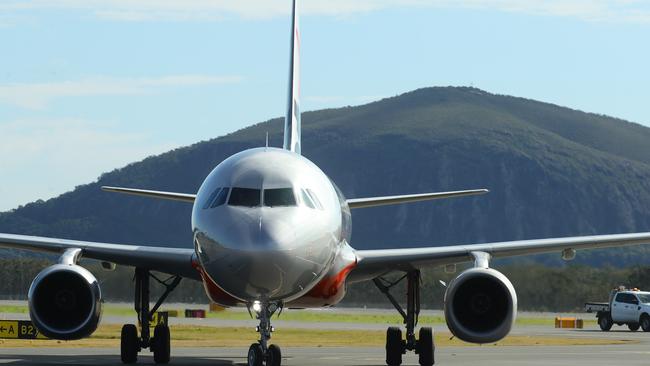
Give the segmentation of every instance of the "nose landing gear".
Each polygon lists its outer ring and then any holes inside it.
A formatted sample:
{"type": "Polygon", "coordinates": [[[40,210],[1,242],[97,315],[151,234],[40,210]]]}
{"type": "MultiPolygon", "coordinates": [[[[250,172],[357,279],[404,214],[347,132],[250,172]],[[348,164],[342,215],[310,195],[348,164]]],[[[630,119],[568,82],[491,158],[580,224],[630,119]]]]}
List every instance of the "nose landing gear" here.
{"type": "Polygon", "coordinates": [[[281,351],[279,347],[273,344],[269,346],[268,342],[274,329],[271,325],[270,319],[275,312],[281,309],[281,304],[273,303],[263,303],[255,301],[249,308],[249,312],[253,309],[259,322],[257,330],[260,335],[259,343],[253,343],[249,349],[247,358],[248,366],[281,366],[281,351]]]}
{"type": "Polygon", "coordinates": [[[419,337],[416,338],[415,331],[418,321],[420,310],[420,281],[421,275],[419,270],[414,270],[407,273],[401,278],[395,282],[389,282],[381,278],[377,278],[373,280],[375,284],[382,293],[384,293],[396,309],[403,317],[406,328],[406,339],[402,339],[402,332],[400,328],[396,327],[390,327],[387,332],[386,343],[386,363],[390,366],[399,366],[402,362],[402,355],[409,351],[414,351],[419,357],[419,364],[422,366],[430,366],[434,364],[434,357],[435,349],[432,328],[426,327],[422,327],[419,331],[419,337]],[[390,288],[405,279],[407,280],[407,307],[406,312],[390,292],[390,288]]]}

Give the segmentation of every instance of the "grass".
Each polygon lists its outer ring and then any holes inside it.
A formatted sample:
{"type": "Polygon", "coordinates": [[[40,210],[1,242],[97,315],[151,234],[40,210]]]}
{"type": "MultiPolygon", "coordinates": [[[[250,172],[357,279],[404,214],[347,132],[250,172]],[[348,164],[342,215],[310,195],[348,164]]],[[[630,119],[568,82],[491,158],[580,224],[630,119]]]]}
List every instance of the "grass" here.
{"type": "MultiPolygon", "coordinates": [[[[273,334],[273,341],[287,347],[343,347],[351,344],[364,347],[383,347],[385,340],[385,331],[347,330],[289,329],[281,329],[273,334]]],[[[172,327],[172,346],[177,347],[248,347],[257,337],[257,333],[250,328],[235,327],[231,328],[180,325],[172,327]]],[[[119,347],[120,325],[103,325],[89,338],[77,341],[35,340],[0,340],[0,346],[5,347],[63,347],[70,348],[93,347],[119,347]]],[[[509,336],[500,342],[484,346],[564,346],[629,344],[636,342],[627,340],[584,338],[530,336],[509,336]]],[[[436,346],[476,346],[461,341],[455,338],[451,340],[449,332],[437,332],[435,336],[436,346]]]]}
{"type": "MultiPolygon", "coordinates": [[[[327,311],[291,310],[287,310],[282,313],[280,317],[281,320],[302,322],[319,323],[342,323],[401,324],[403,319],[397,314],[367,313],[367,314],[355,312],[346,313],[344,309],[335,312],[327,311]]],[[[208,312],[206,317],[228,320],[245,320],[250,319],[249,313],[242,311],[237,311],[225,310],[218,312],[208,312]]],[[[516,324],[521,325],[529,325],[554,326],[554,319],[545,317],[521,317],[517,319],[516,324]]],[[[135,316],[134,310],[129,307],[110,305],[106,305],[103,310],[103,314],[109,316],[135,316]]],[[[25,306],[0,305],[0,313],[14,313],[27,314],[29,309],[25,306]]],[[[420,324],[445,324],[444,317],[424,315],[420,317],[420,324]]],[[[597,322],[592,319],[584,319],[585,325],[593,325],[597,322]]]]}

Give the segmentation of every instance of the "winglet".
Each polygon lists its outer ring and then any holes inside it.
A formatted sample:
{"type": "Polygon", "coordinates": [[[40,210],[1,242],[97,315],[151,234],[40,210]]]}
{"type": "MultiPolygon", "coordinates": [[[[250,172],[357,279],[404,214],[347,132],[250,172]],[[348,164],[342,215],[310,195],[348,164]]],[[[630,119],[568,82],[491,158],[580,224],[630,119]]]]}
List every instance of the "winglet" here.
{"type": "Polygon", "coordinates": [[[298,9],[298,0],[293,0],[292,19],[292,25],[291,46],[288,94],[287,107],[284,130],[284,139],[283,148],[290,151],[301,154],[301,125],[300,102],[300,39],[298,9]]]}

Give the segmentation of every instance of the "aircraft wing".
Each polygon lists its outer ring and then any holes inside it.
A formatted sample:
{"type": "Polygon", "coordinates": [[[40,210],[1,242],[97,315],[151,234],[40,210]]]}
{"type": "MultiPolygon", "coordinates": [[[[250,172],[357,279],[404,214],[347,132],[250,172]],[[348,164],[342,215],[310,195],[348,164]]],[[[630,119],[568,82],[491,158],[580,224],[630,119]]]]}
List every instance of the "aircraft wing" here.
{"type": "Polygon", "coordinates": [[[153,198],[172,200],[179,201],[188,202],[192,203],[196,200],[196,195],[192,194],[181,193],[161,191],[139,189],[119,187],[103,186],[100,188],[105,191],[112,192],[122,193],[126,194],[142,196],[153,198]]]}
{"type": "Polygon", "coordinates": [[[194,253],[194,249],[187,249],[126,245],[71,240],[0,233],[0,247],[56,254],[62,254],[66,249],[77,248],[82,249],[82,257],[115,263],[128,266],[139,267],[198,280],[200,279],[199,273],[193,268],[192,264],[194,253]]]}
{"type": "Polygon", "coordinates": [[[347,203],[351,209],[363,208],[406,203],[451,198],[474,195],[484,194],[490,192],[486,189],[474,189],[472,190],[428,193],[407,195],[391,196],[364,198],[348,199],[347,203]]]}
{"type": "Polygon", "coordinates": [[[373,250],[356,250],[358,260],[356,268],[351,272],[349,277],[350,283],[372,279],[394,270],[407,270],[430,266],[470,262],[474,260],[472,252],[484,252],[495,258],[555,252],[560,252],[566,249],[572,249],[576,250],[644,244],[650,244],[650,232],[642,233],[572,237],[476,244],[420,248],[373,250]]]}

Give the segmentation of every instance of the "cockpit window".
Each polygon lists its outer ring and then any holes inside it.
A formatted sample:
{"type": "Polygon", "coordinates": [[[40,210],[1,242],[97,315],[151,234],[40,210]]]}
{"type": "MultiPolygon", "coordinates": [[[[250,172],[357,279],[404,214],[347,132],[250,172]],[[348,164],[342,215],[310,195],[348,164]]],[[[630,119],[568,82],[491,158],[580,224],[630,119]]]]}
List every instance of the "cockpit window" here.
{"type": "Polygon", "coordinates": [[[260,206],[261,196],[259,189],[254,189],[234,187],[231,191],[230,197],[228,203],[229,205],[234,206],[256,207],[260,206]]]}
{"type": "Polygon", "coordinates": [[[306,191],[303,188],[301,191],[302,195],[302,199],[305,205],[310,208],[315,209],[316,207],[313,201],[306,191]]]}
{"type": "Polygon", "coordinates": [[[219,193],[214,200],[210,208],[214,208],[222,205],[225,204],[229,192],[229,188],[222,188],[219,192],[219,193]]]}
{"type": "Polygon", "coordinates": [[[318,199],[313,191],[309,189],[301,189],[301,199],[304,205],[310,208],[315,209],[323,210],[323,207],[321,203],[318,199]]]}
{"type": "Polygon", "coordinates": [[[205,203],[203,207],[203,209],[207,209],[210,208],[213,202],[219,193],[221,192],[222,188],[216,188],[213,193],[211,193],[208,199],[205,203]]]}
{"type": "Polygon", "coordinates": [[[317,196],[311,189],[306,189],[307,192],[312,199],[314,203],[318,209],[323,210],[323,207],[317,196]]]}
{"type": "Polygon", "coordinates": [[[224,188],[220,187],[215,190],[209,197],[205,204],[204,203],[203,209],[214,208],[223,205],[226,201],[229,192],[229,188],[224,188]]]}
{"type": "Polygon", "coordinates": [[[292,188],[281,188],[277,189],[264,189],[264,205],[269,207],[284,206],[296,206],[296,199],[292,188]]]}

